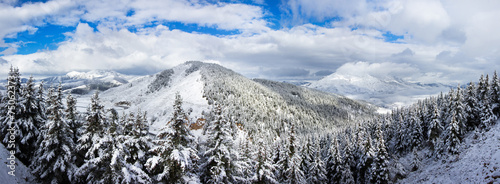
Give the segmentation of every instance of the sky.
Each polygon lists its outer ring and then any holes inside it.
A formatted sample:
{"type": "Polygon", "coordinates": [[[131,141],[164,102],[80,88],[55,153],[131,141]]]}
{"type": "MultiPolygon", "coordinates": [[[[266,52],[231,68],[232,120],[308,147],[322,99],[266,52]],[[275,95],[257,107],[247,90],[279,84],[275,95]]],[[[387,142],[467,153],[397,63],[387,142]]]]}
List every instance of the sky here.
{"type": "Polygon", "coordinates": [[[217,63],[251,78],[264,78],[278,80],[315,80],[341,69],[350,68],[353,73],[362,72],[394,76],[411,81],[427,83],[439,82],[448,83],[466,83],[477,80],[481,74],[491,73],[500,67],[500,1],[486,0],[469,1],[459,0],[271,0],[110,0],[44,0],[38,1],[0,0],[0,76],[6,76],[10,65],[18,67],[23,75],[47,76],[64,74],[71,71],[114,70],[122,73],[139,75],[152,74],[188,61],[194,60],[217,63]]]}

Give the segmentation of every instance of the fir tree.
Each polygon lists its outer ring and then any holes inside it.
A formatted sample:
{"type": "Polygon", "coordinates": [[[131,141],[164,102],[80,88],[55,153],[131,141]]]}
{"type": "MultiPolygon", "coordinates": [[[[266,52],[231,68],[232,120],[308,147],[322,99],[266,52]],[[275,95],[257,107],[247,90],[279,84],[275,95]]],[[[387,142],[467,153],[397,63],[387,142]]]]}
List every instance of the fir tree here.
{"type": "Polygon", "coordinates": [[[295,136],[295,126],[292,122],[291,127],[291,129],[289,134],[288,141],[287,157],[283,160],[283,164],[285,169],[284,176],[286,183],[295,184],[305,183],[305,179],[304,173],[301,169],[300,167],[301,159],[299,152],[298,147],[295,136]]]}
{"type": "Polygon", "coordinates": [[[384,140],[383,133],[380,127],[381,126],[377,126],[376,134],[377,140],[376,150],[375,153],[374,162],[372,163],[371,174],[371,178],[370,182],[373,183],[388,183],[389,181],[388,174],[389,176],[388,163],[388,159],[389,159],[384,140]]]}
{"type": "Polygon", "coordinates": [[[432,114],[428,132],[427,132],[430,144],[431,151],[432,150],[437,150],[441,141],[440,140],[440,136],[443,130],[443,128],[441,124],[439,115],[440,115],[437,105],[436,101],[433,101],[432,114]]]}
{"type": "Polygon", "coordinates": [[[418,120],[416,116],[415,110],[411,109],[410,111],[411,111],[409,115],[410,131],[411,131],[410,138],[410,149],[416,148],[419,149],[422,147],[423,137],[423,131],[419,121],[418,120]]]}
{"type": "Polygon", "coordinates": [[[123,146],[127,153],[125,158],[128,163],[140,166],[144,166],[149,156],[148,152],[152,146],[152,139],[148,136],[149,132],[149,126],[146,117],[146,113],[142,114],[139,110],[136,117],[132,114],[134,113],[130,113],[128,117],[123,118],[124,123],[121,123],[123,127],[130,127],[130,130],[124,129],[123,131],[123,135],[119,136],[123,138],[123,146]]]}
{"type": "Polygon", "coordinates": [[[67,108],[65,110],[65,114],[67,121],[67,123],[72,131],[72,139],[74,140],[75,144],[80,136],[80,128],[82,127],[82,123],[80,122],[78,117],[79,115],[77,110],[76,109],[76,104],[77,102],[75,98],[70,94],[68,94],[66,100],[66,104],[67,108]]]}
{"type": "Polygon", "coordinates": [[[470,82],[466,89],[464,100],[465,102],[464,106],[466,121],[466,126],[468,130],[471,130],[479,126],[481,121],[479,116],[480,108],[478,100],[477,90],[475,84],[471,82],[470,82]]]}
{"type": "Polygon", "coordinates": [[[156,144],[150,151],[157,155],[147,160],[146,166],[150,172],[156,176],[156,180],[161,182],[178,183],[186,183],[190,178],[194,168],[194,166],[199,157],[196,154],[196,150],[193,146],[195,140],[188,128],[189,123],[187,117],[182,108],[182,101],[181,96],[177,93],[175,98],[173,115],[171,119],[161,131],[157,135],[157,140],[154,141],[156,144]]]}
{"type": "MultiPolygon", "coordinates": [[[[490,90],[489,94],[492,103],[497,104],[500,103],[500,87],[499,80],[497,74],[497,72],[495,71],[491,81],[490,84],[490,90]]],[[[497,106],[495,105],[493,108],[495,113],[498,113],[497,106]]]]}
{"type": "Polygon", "coordinates": [[[230,123],[222,114],[222,109],[220,105],[217,105],[214,109],[214,119],[207,127],[208,140],[207,149],[203,155],[207,159],[201,166],[201,181],[205,183],[237,183],[241,182],[238,177],[241,173],[242,169],[238,159],[238,153],[233,146],[233,138],[231,134],[231,127],[230,123]]]}
{"type": "Polygon", "coordinates": [[[75,146],[72,137],[72,131],[68,125],[64,116],[61,87],[60,85],[56,94],[50,89],[49,104],[47,111],[47,121],[41,131],[40,138],[40,145],[35,152],[34,160],[31,166],[33,168],[33,172],[39,179],[45,183],[69,183],[72,179],[73,174],[76,168],[73,161],[73,151],[75,146]]]}
{"type": "Polygon", "coordinates": [[[276,179],[274,174],[275,168],[273,163],[267,150],[262,137],[259,137],[257,143],[258,141],[258,149],[256,153],[255,152],[256,157],[256,161],[254,167],[254,171],[255,169],[254,175],[250,180],[251,183],[260,184],[276,184],[278,183],[276,179]]]}
{"type": "MultiPolygon", "coordinates": [[[[19,69],[11,67],[8,80],[7,89],[8,94],[14,94],[13,105],[14,113],[13,111],[14,117],[13,121],[14,128],[17,132],[15,140],[17,144],[16,149],[16,154],[17,158],[26,165],[29,165],[34,151],[37,147],[37,140],[39,133],[39,129],[44,120],[41,115],[45,113],[40,111],[37,106],[37,100],[34,91],[32,78],[30,78],[24,88],[21,88],[21,83],[19,69]]],[[[2,132],[4,136],[3,142],[8,144],[9,138],[9,132],[7,129],[11,128],[10,119],[9,118],[5,118],[3,123],[2,132]]]]}
{"type": "Polygon", "coordinates": [[[307,183],[316,184],[326,183],[328,181],[327,174],[327,173],[324,162],[321,158],[321,154],[318,146],[314,146],[312,151],[310,152],[314,154],[312,160],[308,169],[308,171],[309,175],[307,179],[307,183]]]}
{"type": "Polygon", "coordinates": [[[121,139],[117,138],[118,134],[113,129],[109,128],[100,140],[93,146],[89,150],[90,153],[96,153],[95,155],[91,155],[79,169],[77,175],[83,178],[85,183],[124,183],[128,184],[143,183],[151,183],[151,179],[149,177],[143,170],[132,164],[126,162],[125,153],[126,150],[122,147],[121,139]]]}
{"type": "MultiPolygon", "coordinates": [[[[94,169],[95,163],[96,159],[106,157],[101,147],[105,146],[110,143],[104,143],[104,135],[106,131],[107,124],[106,117],[104,112],[103,107],[100,102],[97,90],[91,99],[91,103],[88,108],[85,120],[82,126],[82,132],[81,137],[78,138],[77,143],[76,149],[77,159],[76,163],[79,168],[77,174],[79,182],[95,181],[99,180],[100,176],[93,172],[101,172],[98,170],[94,169]]],[[[110,163],[102,163],[104,166],[110,163]]],[[[106,152],[110,154],[110,152],[106,152]]]]}
{"type": "Polygon", "coordinates": [[[91,103],[87,110],[87,114],[84,123],[82,127],[82,134],[78,141],[77,150],[83,154],[84,158],[89,159],[94,158],[97,153],[97,150],[93,151],[88,151],[96,144],[98,144],[100,139],[102,138],[105,131],[105,127],[107,126],[107,120],[103,109],[104,107],[100,104],[99,95],[97,90],[91,99],[91,103]]]}
{"type": "Polygon", "coordinates": [[[460,131],[458,121],[456,120],[456,116],[455,111],[452,115],[452,117],[447,129],[446,136],[446,141],[445,139],[447,151],[452,154],[458,154],[461,141],[460,136],[461,138],[460,131]]]}

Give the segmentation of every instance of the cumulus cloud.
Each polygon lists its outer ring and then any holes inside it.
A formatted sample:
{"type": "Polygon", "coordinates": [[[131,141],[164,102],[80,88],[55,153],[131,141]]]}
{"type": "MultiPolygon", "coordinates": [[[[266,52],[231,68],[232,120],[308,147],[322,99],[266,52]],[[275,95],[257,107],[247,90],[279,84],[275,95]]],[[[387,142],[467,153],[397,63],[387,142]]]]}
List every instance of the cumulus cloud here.
{"type": "MultiPolygon", "coordinates": [[[[429,82],[433,76],[446,81],[471,81],[481,73],[500,68],[500,34],[500,24],[496,23],[499,15],[500,1],[480,1],[426,0],[422,1],[396,0],[371,1],[365,0],[318,0],[314,1],[298,0],[283,1],[283,16],[292,19],[293,25],[278,29],[271,29],[266,17],[266,11],[261,6],[238,3],[210,3],[206,1],[158,0],[141,1],[137,0],[83,1],[54,0],[43,3],[27,3],[14,7],[14,3],[0,3],[0,46],[4,55],[1,59],[20,67],[22,71],[41,74],[62,73],[74,70],[113,69],[129,73],[151,73],[174,66],[188,60],[215,61],[247,76],[275,78],[283,76],[324,76],[330,71],[362,68],[358,71],[377,75],[390,74],[429,82]],[[67,40],[60,42],[55,50],[45,50],[26,55],[12,55],[21,43],[5,43],[3,38],[16,36],[18,32],[27,31],[36,34],[37,28],[46,24],[76,26],[76,30],[66,34],[67,40]],[[163,22],[175,22],[223,30],[235,30],[236,34],[226,36],[184,32],[164,26],[163,22]],[[384,36],[387,32],[405,37],[396,43],[386,42],[384,36]],[[318,21],[333,20],[325,25],[307,24],[313,20],[318,21]],[[393,68],[405,72],[386,71],[385,68],[393,68]],[[81,22],[90,22],[96,27],[81,22]],[[358,63],[351,66],[345,63],[358,63]]],[[[266,3],[259,0],[256,4],[266,3]]],[[[0,71],[4,76],[6,71],[0,71]]]]}

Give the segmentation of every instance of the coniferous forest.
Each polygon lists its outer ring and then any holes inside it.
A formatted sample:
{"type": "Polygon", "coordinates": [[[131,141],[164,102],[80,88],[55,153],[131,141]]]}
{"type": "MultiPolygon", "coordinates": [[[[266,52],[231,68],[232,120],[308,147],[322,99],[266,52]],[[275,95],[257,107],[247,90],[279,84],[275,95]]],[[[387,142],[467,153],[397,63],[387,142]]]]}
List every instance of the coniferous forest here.
{"type": "MultiPolygon", "coordinates": [[[[419,156],[415,156],[408,171],[398,162],[399,158],[425,150],[425,157],[435,159],[457,155],[462,150],[464,137],[469,134],[481,135],[495,124],[500,113],[500,84],[497,74],[481,76],[478,81],[420,101],[410,106],[394,109],[390,114],[376,115],[326,131],[308,132],[296,127],[298,117],[277,117],[284,127],[279,129],[272,129],[260,122],[254,123],[258,127],[249,131],[244,124],[235,122],[233,115],[226,113],[233,111],[215,99],[210,99],[212,107],[202,128],[202,135],[194,135],[190,125],[196,123],[187,116],[188,112],[183,108],[182,91],[176,94],[170,121],[165,121],[163,128],[156,134],[149,132],[150,121],[145,111],[122,113],[103,107],[98,91],[92,96],[87,111],[79,112],[76,108],[76,99],[69,94],[63,94],[62,87],[46,87],[43,82],[36,85],[32,77],[22,84],[20,70],[11,67],[8,80],[7,94],[0,93],[0,138],[7,148],[10,138],[9,127],[11,119],[7,116],[12,114],[16,131],[16,158],[30,168],[39,183],[267,183],[393,183],[402,178],[409,172],[420,169],[419,156]],[[14,94],[13,99],[8,94],[14,94]]],[[[269,85],[280,85],[265,81],[269,85]]]]}

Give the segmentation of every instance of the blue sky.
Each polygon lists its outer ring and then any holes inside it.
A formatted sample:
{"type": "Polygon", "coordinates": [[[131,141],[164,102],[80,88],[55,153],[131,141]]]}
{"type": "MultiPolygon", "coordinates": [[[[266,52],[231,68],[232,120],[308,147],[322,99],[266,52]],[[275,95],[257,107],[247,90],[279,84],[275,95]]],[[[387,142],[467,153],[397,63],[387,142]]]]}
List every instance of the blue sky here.
{"type": "Polygon", "coordinates": [[[500,13],[500,3],[493,1],[474,1],[432,0],[414,1],[406,0],[272,0],[227,0],[223,1],[205,0],[111,0],[107,1],[89,0],[63,0],[29,1],[5,0],[0,3],[0,75],[4,77],[10,65],[18,66],[22,72],[35,75],[56,75],[74,71],[85,71],[99,69],[120,71],[131,74],[149,74],[172,67],[189,60],[197,60],[218,63],[250,77],[256,77],[280,80],[295,79],[318,79],[335,71],[343,65],[358,65],[359,69],[352,72],[381,72],[387,75],[394,75],[411,81],[461,83],[476,79],[481,73],[491,73],[500,66],[500,26],[496,23],[500,13]],[[392,67],[382,71],[373,64],[390,63],[392,67]],[[411,68],[413,72],[407,73],[397,72],[403,68],[411,68]]]}

